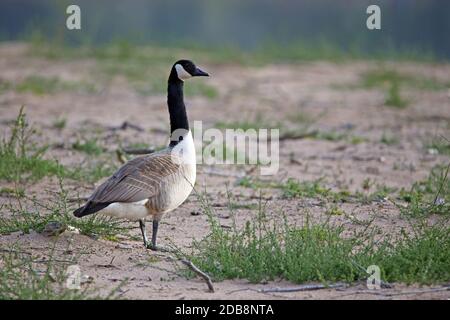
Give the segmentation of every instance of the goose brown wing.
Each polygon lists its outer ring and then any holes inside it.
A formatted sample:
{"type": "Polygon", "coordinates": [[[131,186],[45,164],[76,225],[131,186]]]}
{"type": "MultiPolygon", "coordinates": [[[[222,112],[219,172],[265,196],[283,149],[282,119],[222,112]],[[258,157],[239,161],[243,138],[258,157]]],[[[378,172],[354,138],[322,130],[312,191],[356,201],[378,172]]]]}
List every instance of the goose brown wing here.
{"type": "Polygon", "coordinates": [[[143,200],[158,194],[161,182],[167,177],[175,173],[179,170],[180,165],[172,161],[172,155],[170,153],[157,153],[142,157],[138,157],[128,162],[124,165],[112,176],[97,188],[91,196],[88,201],[92,203],[135,202],[143,200]]]}

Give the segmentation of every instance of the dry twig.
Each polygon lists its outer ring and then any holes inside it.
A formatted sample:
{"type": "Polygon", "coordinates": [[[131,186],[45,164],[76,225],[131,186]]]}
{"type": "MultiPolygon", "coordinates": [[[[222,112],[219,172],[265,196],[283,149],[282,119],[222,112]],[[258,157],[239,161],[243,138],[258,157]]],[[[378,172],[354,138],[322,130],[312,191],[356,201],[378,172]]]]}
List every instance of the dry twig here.
{"type": "Polygon", "coordinates": [[[185,259],[181,259],[180,261],[187,266],[193,271],[203,278],[206,282],[209,290],[210,292],[214,292],[214,288],[210,277],[206,273],[201,270],[190,261],[185,259]]]}
{"type": "Polygon", "coordinates": [[[120,130],[124,130],[129,129],[127,128],[133,129],[137,131],[142,132],[144,131],[144,129],[137,125],[131,123],[127,121],[125,121],[119,126],[113,126],[108,128],[108,129],[113,131],[120,130]]]}

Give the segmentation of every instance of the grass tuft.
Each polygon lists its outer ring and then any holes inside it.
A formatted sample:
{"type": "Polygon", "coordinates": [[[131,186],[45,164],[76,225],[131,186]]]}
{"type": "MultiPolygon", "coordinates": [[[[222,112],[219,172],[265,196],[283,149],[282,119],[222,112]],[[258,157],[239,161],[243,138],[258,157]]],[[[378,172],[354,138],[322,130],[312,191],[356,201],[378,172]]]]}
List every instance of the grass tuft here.
{"type": "Polygon", "coordinates": [[[62,262],[55,258],[54,249],[51,249],[48,255],[45,259],[32,255],[21,248],[16,244],[6,249],[0,248],[4,252],[0,257],[0,264],[2,267],[0,271],[0,300],[57,300],[118,299],[117,292],[124,283],[124,281],[106,295],[99,295],[96,289],[92,287],[89,283],[82,283],[82,274],[80,274],[80,279],[72,279],[76,281],[80,281],[79,288],[67,286],[73,283],[69,278],[70,274],[68,266],[76,266],[77,260],[73,259],[62,262]]]}
{"type": "Polygon", "coordinates": [[[401,189],[400,194],[400,198],[407,203],[407,206],[398,206],[403,214],[415,217],[427,216],[433,214],[450,215],[450,179],[449,175],[450,163],[446,166],[440,165],[435,166],[431,171],[428,177],[424,180],[414,183],[410,190],[401,189]]]}
{"type": "MultiPolygon", "coordinates": [[[[38,147],[31,142],[35,130],[31,128],[27,122],[23,106],[19,112],[19,114],[11,128],[11,132],[9,137],[0,142],[0,179],[18,182],[29,180],[30,181],[36,181],[46,176],[54,176],[68,178],[76,180],[86,180],[89,182],[95,182],[104,177],[110,175],[114,171],[115,167],[102,163],[94,165],[75,166],[74,168],[68,168],[51,159],[44,159],[44,157],[47,147],[38,147]]],[[[98,155],[104,150],[97,145],[95,140],[89,140],[83,143],[77,143],[74,147],[79,150],[89,154],[98,155]]]]}
{"type": "Polygon", "coordinates": [[[109,217],[98,215],[93,215],[81,219],[74,217],[72,213],[73,208],[68,206],[68,194],[63,185],[62,179],[60,179],[60,189],[55,199],[49,204],[45,204],[35,199],[30,199],[34,204],[33,209],[27,209],[17,197],[18,205],[6,205],[5,209],[9,210],[10,217],[0,217],[0,234],[8,234],[19,231],[25,233],[30,233],[31,231],[42,232],[47,224],[51,222],[59,222],[64,229],[69,226],[79,230],[80,233],[90,236],[106,238],[113,238],[119,235],[124,235],[128,234],[128,229],[122,225],[122,221],[109,217]]]}
{"type": "Polygon", "coordinates": [[[427,283],[444,282],[450,280],[450,271],[447,266],[450,259],[450,231],[448,227],[438,225],[417,227],[413,235],[403,233],[395,237],[385,236],[383,240],[376,241],[373,235],[380,230],[368,227],[362,232],[345,232],[344,226],[332,225],[328,222],[316,224],[309,223],[308,215],[305,223],[299,226],[290,224],[286,219],[281,220],[267,216],[264,208],[260,205],[256,218],[248,220],[242,228],[237,228],[234,222],[231,230],[225,230],[220,226],[220,222],[215,218],[210,205],[204,201],[203,210],[208,214],[210,234],[200,241],[194,242],[193,250],[190,256],[191,261],[204,271],[210,274],[217,280],[240,278],[255,282],[282,279],[298,283],[316,281],[324,283],[339,281],[353,282],[368,278],[365,269],[372,264],[380,267],[383,281],[398,281],[408,283],[427,283]]]}
{"type": "Polygon", "coordinates": [[[4,179],[8,181],[18,181],[26,178],[32,180],[38,180],[47,175],[62,175],[65,168],[53,160],[43,159],[43,155],[46,149],[45,147],[41,148],[37,148],[32,145],[30,141],[31,136],[36,132],[33,129],[29,128],[24,111],[23,106],[11,129],[11,133],[9,139],[4,139],[0,144],[0,179],[4,179]]]}
{"type": "Polygon", "coordinates": [[[407,106],[409,102],[403,98],[401,97],[400,90],[400,85],[396,82],[392,82],[387,92],[387,96],[385,99],[385,105],[399,108],[403,108],[407,106]]]}
{"type": "Polygon", "coordinates": [[[371,70],[362,74],[361,86],[365,88],[380,88],[386,90],[385,105],[398,108],[404,108],[408,105],[410,101],[402,97],[400,89],[405,87],[422,90],[445,90],[450,88],[450,83],[446,82],[443,82],[433,78],[426,78],[419,76],[409,74],[401,73],[393,69],[388,69],[384,68],[384,69],[371,70]]]}
{"type": "Polygon", "coordinates": [[[72,146],[74,150],[80,151],[90,155],[98,156],[99,155],[104,151],[102,147],[98,145],[97,140],[93,138],[92,139],[88,139],[84,141],[81,141],[77,140],[72,146]]]}

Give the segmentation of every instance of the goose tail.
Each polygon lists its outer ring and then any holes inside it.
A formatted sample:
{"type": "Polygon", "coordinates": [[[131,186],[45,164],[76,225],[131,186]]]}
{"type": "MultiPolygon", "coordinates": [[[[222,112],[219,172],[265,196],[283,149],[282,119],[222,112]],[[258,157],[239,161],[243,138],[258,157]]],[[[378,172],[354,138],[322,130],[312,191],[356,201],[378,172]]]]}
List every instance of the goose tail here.
{"type": "Polygon", "coordinates": [[[95,203],[89,202],[85,205],[75,210],[73,213],[74,216],[80,218],[84,216],[89,215],[101,210],[109,205],[111,203],[95,203]]]}

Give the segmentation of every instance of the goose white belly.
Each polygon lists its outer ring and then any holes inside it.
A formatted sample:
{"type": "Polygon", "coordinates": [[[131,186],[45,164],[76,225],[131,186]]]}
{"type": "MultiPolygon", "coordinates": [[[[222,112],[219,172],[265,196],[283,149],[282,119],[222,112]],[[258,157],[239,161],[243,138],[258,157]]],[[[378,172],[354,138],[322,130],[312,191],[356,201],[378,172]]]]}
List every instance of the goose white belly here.
{"type": "Polygon", "coordinates": [[[148,199],[140,201],[131,203],[127,203],[119,202],[112,203],[103,209],[99,211],[99,214],[120,218],[124,218],[130,220],[137,220],[142,219],[149,215],[149,211],[146,206],[148,199]]]}

